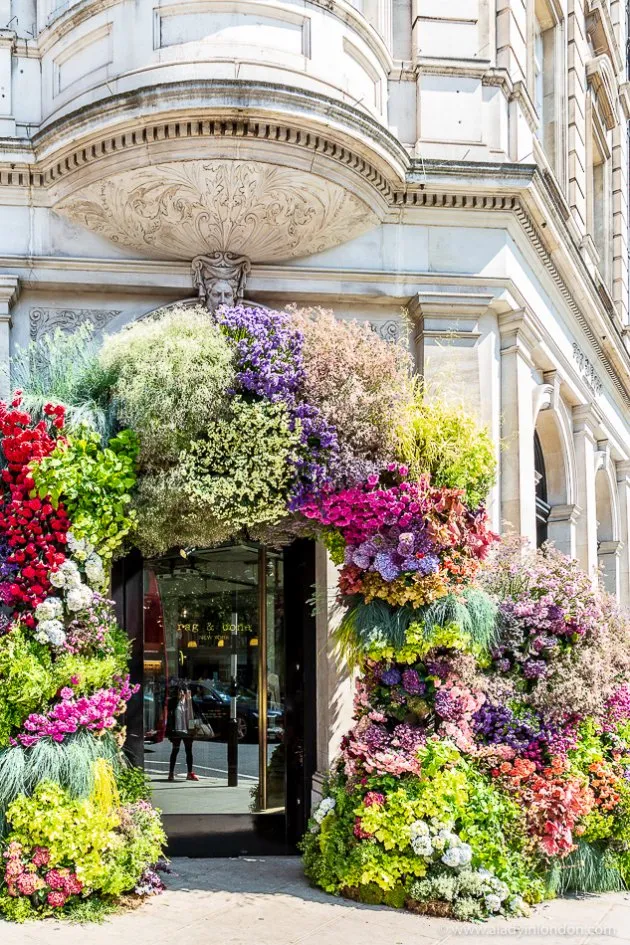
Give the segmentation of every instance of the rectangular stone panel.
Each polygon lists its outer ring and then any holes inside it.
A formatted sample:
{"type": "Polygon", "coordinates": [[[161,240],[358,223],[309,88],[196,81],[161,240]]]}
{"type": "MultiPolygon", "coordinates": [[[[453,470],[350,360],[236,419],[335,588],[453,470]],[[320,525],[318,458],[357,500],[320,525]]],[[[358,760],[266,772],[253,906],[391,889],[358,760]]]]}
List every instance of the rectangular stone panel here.
{"type": "Polygon", "coordinates": [[[267,7],[263,13],[258,6],[252,3],[184,3],[156,10],[155,35],[155,48],[161,48],[190,43],[206,42],[213,45],[255,46],[259,48],[267,48],[300,55],[308,55],[308,19],[284,10],[273,11],[267,7]]]}
{"type": "Polygon", "coordinates": [[[106,24],[96,30],[88,33],[58,54],[53,63],[54,79],[54,94],[60,93],[86,76],[109,65],[113,59],[112,34],[112,24],[106,24]]]}

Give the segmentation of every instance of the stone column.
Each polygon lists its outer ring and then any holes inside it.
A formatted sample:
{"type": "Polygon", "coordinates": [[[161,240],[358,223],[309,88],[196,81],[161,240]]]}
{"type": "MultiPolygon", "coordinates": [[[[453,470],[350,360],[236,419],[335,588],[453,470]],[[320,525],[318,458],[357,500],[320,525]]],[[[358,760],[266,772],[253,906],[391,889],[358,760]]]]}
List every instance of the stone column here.
{"type": "Polygon", "coordinates": [[[503,523],[528,539],[535,548],[536,542],[536,523],[533,394],[537,386],[531,354],[536,341],[526,326],[523,312],[515,312],[499,318],[499,327],[501,335],[501,443],[501,516],[503,523]]]}
{"type": "MultiPolygon", "coordinates": [[[[12,81],[13,53],[16,37],[13,30],[0,28],[0,137],[15,136],[16,132],[12,98],[12,81]]],[[[1,28],[10,19],[10,15],[5,19],[0,19],[1,28]]],[[[2,10],[0,5],[0,15],[2,10]]]]}
{"type": "Polygon", "coordinates": [[[630,605],[630,461],[616,463],[616,474],[617,478],[621,534],[621,547],[619,557],[619,574],[618,587],[620,603],[625,606],[630,605]]]}
{"type": "Polygon", "coordinates": [[[336,604],[338,572],[322,543],[318,543],[316,551],[316,586],[317,590],[316,611],[317,658],[316,675],[317,721],[316,770],[312,786],[312,803],[319,803],[324,778],[339,751],[342,737],[351,728],[353,707],[354,677],[341,658],[331,636],[342,614],[336,604]]]}
{"type": "Polygon", "coordinates": [[[10,394],[9,368],[10,348],[11,310],[17,299],[20,286],[18,277],[10,274],[0,274],[0,398],[5,400],[10,394]]]}
{"type": "Polygon", "coordinates": [[[577,522],[577,558],[583,569],[592,576],[598,564],[597,547],[597,529],[596,490],[595,486],[597,441],[596,430],[597,422],[590,406],[581,405],[573,409],[574,446],[575,444],[577,500],[582,512],[577,522]]]}
{"type": "Polygon", "coordinates": [[[622,551],[622,542],[618,540],[608,540],[606,541],[601,541],[598,546],[598,565],[602,572],[602,578],[605,589],[611,594],[619,598],[620,558],[622,551]]]}

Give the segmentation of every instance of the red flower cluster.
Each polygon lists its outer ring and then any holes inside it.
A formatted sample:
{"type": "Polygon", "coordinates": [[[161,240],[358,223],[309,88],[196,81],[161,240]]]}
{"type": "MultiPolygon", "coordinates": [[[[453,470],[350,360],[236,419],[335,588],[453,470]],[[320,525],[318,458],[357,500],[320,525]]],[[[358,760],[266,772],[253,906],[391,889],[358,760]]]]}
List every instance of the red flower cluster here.
{"type": "Polygon", "coordinates": [[[4,535],[9,551],[6,562],[16,568],[9,584],[3,587],[3,601],[14,608],[28,626],[33,627],[35,622],[33,612],[36,606],[45,599],[50,588],[48,575],[51,570],[56,570],[65,559],[64,551],[69,523],[67,513],[61,504],[55,509],[49,498],[41,499],[32,495],[35,485],[31,471],[31,464],[50,454],[57,444],[58,431],[63,427],[65,412],[63,407],[48,404],[43,408],[47,419],[34,424],[28,412],[20,409],[21,397],[19,391],[10,405],[0,404],[0,423],[1,443],[8,466],[1,472],[5,490],[4,502],[0,507],[0,532],[4,535]]]}
{"type": "Polygon", "coordinates": [[[525,813],[529,833],[540,851],[550,857],[564,857],[575,848],[573,834],[579,835],[583,831],[578,822],[590,813],[595,804],[595,797],[590,787],[580,778],[567,776],[566,761],[557,757],[551,765],[538,774],[534,762],[524,759],[518,759],[513,762],[505,762],[492,772],[496,776],[503,776],[505,786],[518,795],[519,802],[525,813]]]}

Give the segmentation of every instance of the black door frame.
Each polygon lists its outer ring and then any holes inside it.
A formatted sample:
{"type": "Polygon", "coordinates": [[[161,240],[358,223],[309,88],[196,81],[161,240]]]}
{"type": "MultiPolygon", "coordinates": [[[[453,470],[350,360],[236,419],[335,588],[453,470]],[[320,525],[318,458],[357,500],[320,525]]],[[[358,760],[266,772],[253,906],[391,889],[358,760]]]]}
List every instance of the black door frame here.
{"type": "MultiPolygon", "coordinates": [[[[283,551],[284,581],[286,701],[285,708],[286,782],[285,786],[286,814],[195,814],[165,815],[163,819],[168,838],[167,853],[172,856],[204,857],[284,854],[296,852],[296,844],[304,833],[310,811],[311,782],[316,763],[316,645],[315,618],[310,601],[315,583],[315,542],[305,539],[298,539],[283,551]]],[[[126,751],[132,764],[144,768],[143,670],[144,666],[143,624],[144,589],[143,584],[144,561],[140,552],[135,548],[125,557],[115,562],[112,575],[112,594],[119,623],[127,631],[131,645],[130,678],[140,688],[129,703],[125,719],[127,728],[126,751]]]]}

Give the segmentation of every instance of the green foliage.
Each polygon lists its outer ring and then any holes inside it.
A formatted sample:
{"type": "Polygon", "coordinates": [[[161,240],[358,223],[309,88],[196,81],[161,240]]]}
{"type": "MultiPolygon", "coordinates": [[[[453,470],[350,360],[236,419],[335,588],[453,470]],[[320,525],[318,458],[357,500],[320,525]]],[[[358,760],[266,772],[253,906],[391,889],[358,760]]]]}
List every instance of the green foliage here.
{"type": "Polygon", "coordinates": [[[143,471],[165,469],[178,462],[179,454],[195,439],[202,438],[222,414],[226,404],[226,393],[233,380],[231,348],[208,312],[200,307],[190,308],[175,307],[164,312],[160,317],[141,320],[105,340],[101,356],[102,368],[116,378],[114,389],[120,422],[135,431],[140,440],[140,461],[143,471]]]}
{"type": "Polygon", "coordinates": [[[121,800],[124,804],[133,803],[139,800],[149,800],[152,794],[149,777],[142,768],[130,764],[121,767],[116,776],[116,784],[121,800]]]}
{"type": "Polygon", "coordinates": [[[20,625],[0,638],[0,678],[3,696],[0,700],[0,744],[6,744],[13,733],[31,713],[43,710],[61,688],[69,684],[73,676],[79,680],[74,687],[77,694],[89,693],[109,684],[114,676],[124,671],[127,663],[129,643],[121,630],[115,630],[108,635],[113,645],[113,655],[102,658],[63,654],[53,661],[49,647],[39,643],[20,625]]]}
{"type": "Polygon", "coordinates": [[[31,796],[21,795],[9,806],[6,817],[10,830],[7,842],[16,841],[29,850],[39,845],[49,850],[51,867],[73,865],[86,888],[91,890],[100,888],[107,874],[108,866],[106,855],[111,848],[114,838],[114,829],[119,825],[119,819],[114,809],[103,810],[89,798],[73,798],[58,784],[45,780],[37,786],[31,796]]]}
{"type": "Polygon", "coordinates": [[[485,658],[496,641],[496,621],[497,607],[490,596],[478,588],[469,588],[459,594],[450,594],[422,607],[414,608],[410,606],[394,607],[379,598],[367,603],[362,599],[357,599],[344,615],[335,634],[336,640],[349,664],[361,663],[366,656],[372,659],[394,659],[403,662],[414,662],[435,646],[470,651],[480,658],[485,658]]]}
{"type": "Polygon", "coordinates": [[[611,851],[603,847],[580,840],[576,849],[565,858],[554,863],[549,879],[549,885],[555,894],[564,895],[571,893],[590,893],[615,892],[625,889],[624,881],[611,851]]]}
{"type": "Polygon", "coordinates": [[[429,473],[433,484],[437,486],[460,489],[465,492],[468,504],[474,507],[484,501],[496,478],[496,460],[494,447],[489,432],[479,428],[476,422],[461,405],[452,406],[436,398],[426,399],[421,392],[398,428],[398,450],[400,457],[409,467],[412,478],[429,473]]]}
{"type": "Polygon", "coordinates": [[[210,515],[230,525],[233,532],[267,522],[279,522],[286,514],[286,498],[291,479],[290,459],[295,459],[300,432],[289,429],[285,405],[262,402],[248,402],[240,398],[233,398],[228,416],[220,419],[208,429],[204,440],[195,440],[180,458],[186,493],[210,515]]]}
{"type": "Polygon", "coordinates": [[[97,784],[89,797],[75,798],[58,784],[46,780],[38,785],[30,797],[21,794],[9,807],[6,817],[10,830],[7,841],[15,841],[30,850],[37,846],[45,847],[50,852],[50,867],[72,867],[84,885],[84,893],[97,892],[114,897],[133,889],[145,869],[159,858],[165,837],[157,812],[144,802],[117,807],[117,798],[99,794],[97,784]]]}
{"type": "MultiPolygon", "coordinates": [[[[40,709],[54,696],[58,688],[54,680],[50,648],[36,642],[22,626],[17,627],[0,638],[0,680],[2,696],[0,700],[0,744],[6,744],[14,729],[20,726],[25,718],[31,713],[40,709]]],[[[3,785],[0,777],[0,791],[3,785]]]]}
{"type": "Polygon", "coordinates": [[[121,766],[120,753],[114,737],[109,733],[97,738],[89,731],[81,731],[65,738],[63,742],[58,743],[50,739],[43,739],[30,749],[19,745],[6,747],[0,751],[0,817],[19,796],[30,797],[43,782],[54,783],[67,792],[72,799],[88,798],[94,788],[95,762],[102,758],[111,765],[114,772],[118,773],[121,766]]]}
{"type": "Polygon", "coordinates": [[[110,436],[114,425],[114,414],[109,393],[115,379],[111,371],[102,365],[99,358],[99,342],[95,339],[93,326],[84,323],[74,333],[64,333],[59,329],[33,342],[26,349],[18,349],[10,363],[11,388],[23,391],[23,406],[36,417],[41,416],[44,405],[51,401],[66,407],[66,428],[72,430],[87,426],[98,432],[105,441],[110,436]]]}
{"type": "Polygon", "coordinates": [[[107,562],[115,554],[134,525],[135,515],[130,509],[131,493],[136,481],[135,469],[138,451],[137,438],[131,430],[124,430],[111,439],[107,447],[102,448],[100,435],[86,428],[59,441],[55,450],[32,469],[36,487],[34,493],[41,497],[50,496],[55,507],[61,499],[69,514],[75,539],[88,541],[107,562]]]}

